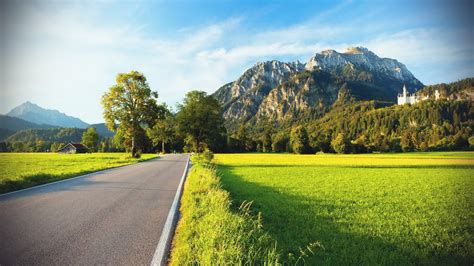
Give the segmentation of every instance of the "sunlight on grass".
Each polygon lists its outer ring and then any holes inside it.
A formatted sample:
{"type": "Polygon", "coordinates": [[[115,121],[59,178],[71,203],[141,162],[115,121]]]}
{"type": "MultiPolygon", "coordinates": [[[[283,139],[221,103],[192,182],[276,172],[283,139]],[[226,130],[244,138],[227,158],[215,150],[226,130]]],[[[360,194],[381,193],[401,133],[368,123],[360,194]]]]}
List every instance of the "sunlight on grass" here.
{"type": "Polygon", "coordinates": [[[104,169],[130,164],[156,157],[158,155],[152,154],[142,154],[141,159],[130,158],[129,154],[121,153],[103,153],[81,154],[36,153],[0,153],[0,193],[3,193],[33,186],[63,179],[104,169]]]}
{"type": "Polygon", "coordinates": [[[279,248],[288,253],[317,240],[326,248],[307,260],[309,264],[319,263],[340,265],[353,264],[359,265],[374,264],[426,264],[453,263],[472,264],[474,256],[474,204],[472,198],[474,190],[474,153],[464,152],[447,153],[413,153],[391,154],[337,155],[246,154],[218,154],[216,159],[224,188],[230,192],[235,206],[246,200],[253,201],[254,210],[262,212],[264,228],[278,241],[279,248]]]}

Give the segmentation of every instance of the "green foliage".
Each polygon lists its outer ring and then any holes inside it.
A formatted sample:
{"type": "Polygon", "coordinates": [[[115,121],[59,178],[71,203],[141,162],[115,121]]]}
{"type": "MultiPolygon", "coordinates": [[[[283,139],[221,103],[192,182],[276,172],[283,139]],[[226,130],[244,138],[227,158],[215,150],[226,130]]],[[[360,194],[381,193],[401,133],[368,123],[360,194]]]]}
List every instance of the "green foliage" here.
{"type": "MultiPolygon", "coordinates": [[[[230,192],[234,206],[239,206],[242,202],[253,201],[255,212],[261,212],[265,218],[263,224],[266,232],[276,239],[283,254],[299,254],[299,248],[318,241],[323,248],[316,248],[314,256],[304,259],[307,265],[471,265],[474,257],[474,224],[472,196],[474,192],[474,181],[472,174],[474,167],[474,152],[437,152],[431,153],[369,154],[347,155],[322,154],[314,155],[270,154],[217,154],[214,160],[218,167],[223,188],[230,192]]],[[[282,262],[287,263],[283,255],[282,262]]]]}
{"type": "Polygon", "coordinates": [[[128,157],[122,153],[84,154],[68,154],[46,153],[2,153],[0,156],[0,193],[8,192],[68,178],[108,168],[130,164],[157,157],[151,154],[146,154],[140,159],[135,159],[128,157]]]}
{"type": "Polygon", "coordinates": [[[309,153],[310,151],[308,136],[307,132],[305,128],[301,126],[296,126],[298,127],[294,127],[291,131],[290,138],[291,147],[293,151],[294,152],[298,154],[309,153]]]}
{"type": "Polygon", "coordinates": [[[272,145],[272,151],[275,152],[285,152],[290,151],[289,139],[286,133],[287,132],[281,132],[279,133],[278,133],[273,136],[272,145]]]}
{"type": "Polygon", "coordinates": [[[95,128],[93,127],[89,127],[83,134],[81,143],[87,147],[88,147],[89,151],[92,152],[96,152],[98,148],[99,140],[99,136],[95,128]]]}
{"type": "Polygon", "coordinates": [[[66,145],[65,143],[53,142],[50,147],[50,151],[52,152],[56,152],[60,150],[64,145],[66,145]]]}
{"type": "Polygon", "coordinates": [[[146,142],[145,128],[153,125],[157,118],[163,115],[164,109],[157,105],[156,100],[158,97],[158,93],[151,90],[147,82],[146,77],[141,73],[133,70],[129,73],[119,73],[116,78],[116,84],[111,87],[108,92],[103,95],[102,99],[102,103],[104,110],[104,117],[107,126],[111,131],[119,133],[124,139],[124,145],[131,150],[133,158],[139,149],[143,150],[147,147],[146,142]]]}
{"type": "MultiPolygon", "coordinates": [[[[342,132],[346,139],[353,143],[362,136],[366,139],[358,144],[364,144],[366,151],[394,152],[401,151],[460,150],[469,149],[468,139],[472,134],[472,128],[474,124],[474,107],[471,101],[440,101],[426,101],[410,106],[393,106],[382,108],[378,108],[375,102],[358,102],[337,107],[323,117],[308,124],[307,128],[310,136],[310,143],[314,150],[320,150],[325,148],[326,142],[322,140],[330,136],[334,139],[342,132]]],[[[349,148],[344,152],[358,152],[349,142],[349,148]]]]}
{"type": "Polygon", "coordinates": [[[350,143],[349,142],[343,133],[339,133],[331,142],[331,146],[333,150],[337,153],[343,154],[349,152],[349,147],[350,143]]]}
{"type": "Polygon", "coordinates": [[[175,123],[176,125],[175,119],[173,115],[169,110],[166,105],[162,105],[165,111],[165,116],[160,119],[158,119],[153,127],[146,130],[147,135],[152,141],[153,145],[157,145],[161,143],[161,151],[164,155],[165,151],[165,144],[172,142],[175,136],[175,123]]]}
{"type": "Polygon", "coordinates": [[[85,129],[71,128],[52,128],[48,129],[29,129],[16,132],[16,133],[8,138],[7,141],[11,143],[16,142],[35,142],[39,141],[50,142],[80,142],[85,129]]]}
{"type": "Polygon", "coordinates": [[[193,166],[185,184],[180,210],[182,215],[176,229],[170,261],[170,265],[279,265],[279,255],[276,249],[276,244],[263,229],[262,218],[259,213],[255,218],[250,209],[251,203],[244,201],[236,211],[231,210],[231,201],[228,193],[221,188],[220,180],[214,167],[207,164],[202,164],[200,158],[193,157],[193,166]]]}
{"type": "Polygon", "coordinates": [[[178,131],[184,138],[189,150],[197,152],[201,152],[208,148],[215,151],[222,151],[226,142],[226,132],[223,125],[224,121],[221,115],[221,108],[218,102],[211,96],[201,91],[191,91],[186,94],[183,104],[179,106],[179,110],[176,116],[176,120],[178,131]]]}
{"type": "Polygon", "coordinates": [[[474,146],[474,136],[470,136],[472,137],[469,137],[468,142],[471,148],[472,147],[474,146]]]}
{"type": "Polygon", "coordinates": [[[474,78],[467,78],[448,84],[439,84],[427,86],[416,93],[419,95],[424,96],[429,95],[431,99],[434,99],[435,91],[438,90],[440,94],[440,98],[443,99],[449,98],[452,99],[463,99],[465,100],[470,98],[469,94],[472,94],[474,91],[474,78]]]}
{"type": "Polygon", "coordinates": [[[272,139],[271,134],[272,136],[272,126],[271,124],[267,124],[265,127],[263,132],[261,136],[261,146],[262,152],[271,152],[272,150],[272,139]]]}

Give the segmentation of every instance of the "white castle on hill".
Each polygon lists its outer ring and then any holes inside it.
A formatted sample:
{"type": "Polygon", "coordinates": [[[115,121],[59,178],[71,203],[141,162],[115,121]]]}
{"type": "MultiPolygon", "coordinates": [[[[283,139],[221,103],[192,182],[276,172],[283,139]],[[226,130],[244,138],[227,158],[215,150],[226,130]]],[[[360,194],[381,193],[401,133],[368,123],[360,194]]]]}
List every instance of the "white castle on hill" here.
{"type": "MultiPolygon", "coordinates": [[[[424,97],[419,96],[414,93],[412,94],[407,93],[407,90],[405,84],[403,87],[403,93],[398,95],[398,105],[410,104],[414,104],[419,102],[422,101],[429,99],[429,95],[427,95],[424,97]]],[[[440,95],[438,90],[435,90],[435,100],[438,100],[440,95]]]]}

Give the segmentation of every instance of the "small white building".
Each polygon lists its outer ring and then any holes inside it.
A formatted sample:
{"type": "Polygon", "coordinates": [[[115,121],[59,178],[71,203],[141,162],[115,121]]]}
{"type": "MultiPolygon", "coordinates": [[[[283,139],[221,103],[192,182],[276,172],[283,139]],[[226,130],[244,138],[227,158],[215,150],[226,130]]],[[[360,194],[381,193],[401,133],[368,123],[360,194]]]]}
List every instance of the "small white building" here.
{"type": "MultiPolygon", "coordinates": [[[[405,85],[404,84],[402,94],[399,94],[397,98],[397,101],[398,105],[410,104],[414,104],[419,102],[422,101],[429,99],[429,95],[427,95],[424,97],[417,96],[415,93],[411,94],[408,93],[405,85]]],[[[435,100],[438,100],[440,95],[438,90],[435,90],[435,100]]]]}

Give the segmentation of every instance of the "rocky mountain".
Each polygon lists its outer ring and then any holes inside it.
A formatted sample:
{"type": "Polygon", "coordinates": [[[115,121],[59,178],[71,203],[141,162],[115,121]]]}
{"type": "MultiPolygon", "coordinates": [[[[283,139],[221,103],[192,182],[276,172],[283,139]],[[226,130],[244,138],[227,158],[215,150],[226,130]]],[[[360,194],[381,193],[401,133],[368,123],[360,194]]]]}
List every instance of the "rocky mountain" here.
{"type": "Polygon", "coordinates": [[[78,118],[72,117],[58,111],[54,110],[45,109],[28,101],[14,108],[8,113],[5,115],[12,117],[16,117],[33,123],[40,124],[46,124],[54,126],[62,127],[77,128],[85,128],[89,126],[89,125],[78,118]]]}
{"type": "MultiPolygon", "coordinates": [[[[383,79],[391,79],[405,83],[412,90],[422,87],[423,85],[420,81],[416,79],[412,73],[407,69],[405,65],[394,59],[386,58],[381,58],[366,48],[362,47],[350,47],[343,53],[339,53],[334,50],[328,50],[318,53],[311,58],[310,59],[305,66],[305,69],[311,71],[315,69],[320,69],[337,74],[342,73],[351,78],[359,78],[353,75],[356,69],[361,72],[365,72],[369,75],[372,75],[374,79],[378,78],[383,79]]],[[[396,92],[401,88],[395,87],[387,87],[396,92]]]]}
{"type": "Polygon", "coordinates": [[[223,106],[223,115],[230,130],[237,124],[244,122],[254,125],[264,121],[281,122],[295,120],[307,117],[320,116],[332,108],[334,104],[342,103],[348,99],[367,100],[376,100],[388,102],[395,102],[397,93],[401,92],[404,83],[412,92],[422,88],[423,84],[401,63],[396,60],[387,58],[381,58],[364,47],[353,47],[342,53],[332,50],[328,50],[317,53],[305,64],[299,62],[287,63],[276,61],[270,61],[256,64],[235,81],[227,84],[218,89],[213,95],[223,106]]]}
{"type": "Polygon", "coordinates": [[[272,60],[274,61],[260,62],[256,64],[251,68],[244,72],[242,76],[235,81],[225,85],[216,91],[214,95],[225,108],[224,119],[237,119],[239,118],[248,119],[256,113],[258,107],[264,98],[264,96],[268,94],[270,90],[280,85],[291,77],[291,76],[304,70],[304,65],[298,62],[288,63],[272,60]]]}

